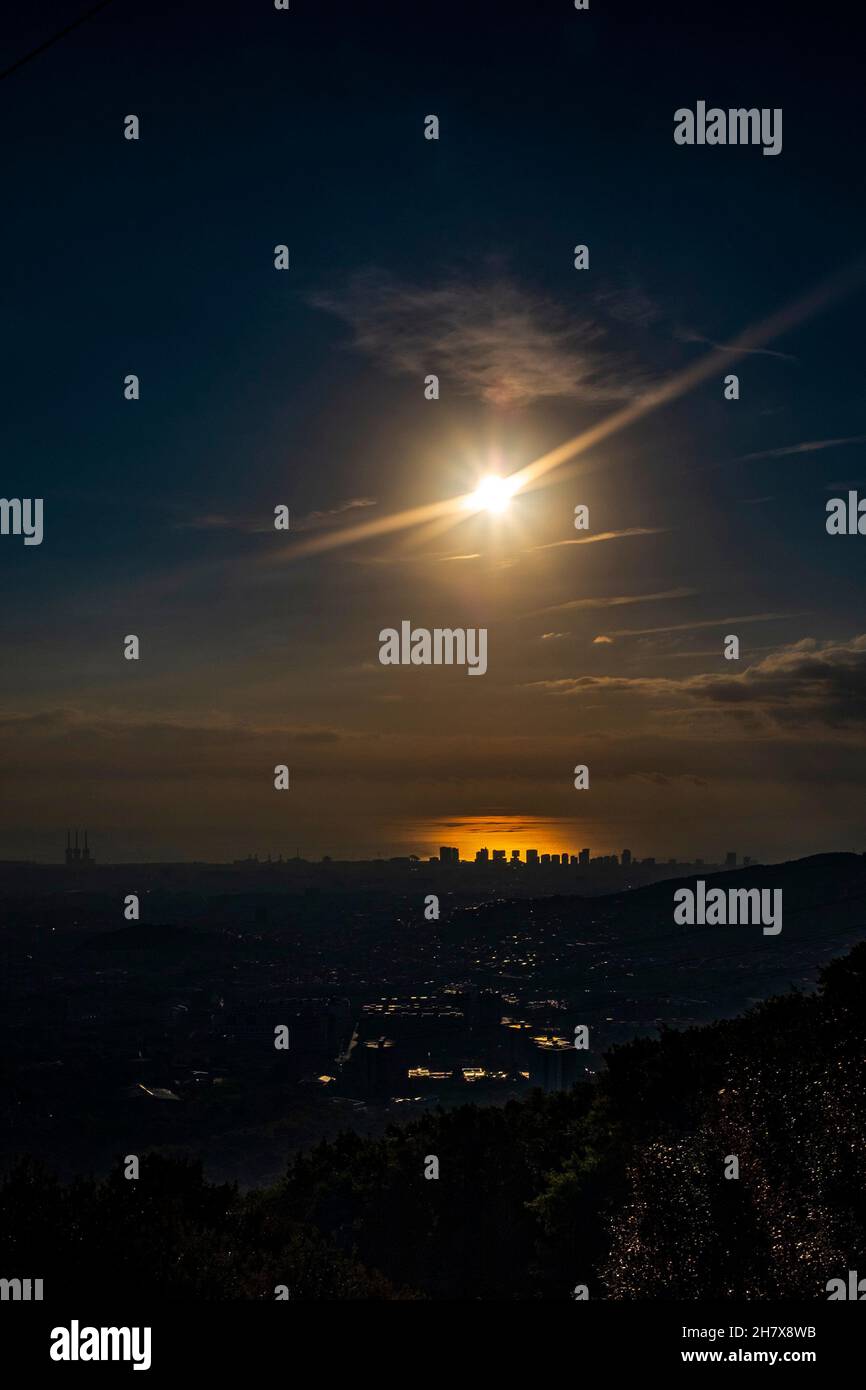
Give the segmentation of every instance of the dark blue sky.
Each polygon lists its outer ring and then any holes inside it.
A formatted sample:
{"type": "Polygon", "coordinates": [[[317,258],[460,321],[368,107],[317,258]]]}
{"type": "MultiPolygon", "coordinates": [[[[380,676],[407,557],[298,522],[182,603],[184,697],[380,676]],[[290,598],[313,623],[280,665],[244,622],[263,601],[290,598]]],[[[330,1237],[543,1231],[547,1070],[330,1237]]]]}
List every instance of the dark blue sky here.
{"type": "MultiPolygon", "coordinates": [[[[38,548],[0,537],[4,585],[3,755],[13,799],[2,825],[7,854],[52,855],[67,821],[89,821],[106,857],[279,852],[305,836],[308,853],[429,850],[450,822],[539,824],[600,850],[711,855],[734,844],[766,856],[859,846],[864,670],[861,538],[827,538],[823,504],[836,489],[865,483],[862,443],[798,447],[863,436],[862,287],[591,453],[540,491],[516,499],[502,524],[475,518],[447,537],[374,540],[279,567],[263,565],[273,505],[286,502],[301,533],[434,501],[471,487],[493,444],[507,472],[574,435],[863,255],[862,48],[843,7],[632,5],[395,4],[144,5],[118,0],[0,85],[7,154],[4,496],[45,498],[45,541],[38,548]],[[380,668],[377,632],[400,621],[489,627],[489,677],[380,668]],[[697,103],[783,108],[783,150],[676,147],[672,114],[697,103]],[[588,502],[594,532],[644,531],[583,548],[535,549],[569,537],[574,504],[588,502]],[[579,759],[597,767],[590,806],[577,809],[567,770],[579,759]],[[292,805],[275,804],[267,771],[279,760],[293,765],[292,805]],[[739,667],[719,657],[728,630],[744,642],[739,667]],[[119,659],[127,631],[142,636],[141,663],[119,659]],[[440,373],[441,400],[423,401],[424,371],[440,373]],[[739,372],[741,400],[723,400],[724,372],[739,372]],[[141,376],[142,400],[123,401],[125,373],[141,376]],[[291,271],[273,270],[273,246],[290,245],[291,271]],[[573,270],[572,246],[590,245],[590,271],[573,270]],[[122,139],[126,114],[140,116],[141,140],[122,139]],[[439,142],[422,139],[427,113],[441,119],[439,142]]],[[[77,16],[76,6],[55,4],[12,18],[0,55],[4,67],[77,16]]]]}

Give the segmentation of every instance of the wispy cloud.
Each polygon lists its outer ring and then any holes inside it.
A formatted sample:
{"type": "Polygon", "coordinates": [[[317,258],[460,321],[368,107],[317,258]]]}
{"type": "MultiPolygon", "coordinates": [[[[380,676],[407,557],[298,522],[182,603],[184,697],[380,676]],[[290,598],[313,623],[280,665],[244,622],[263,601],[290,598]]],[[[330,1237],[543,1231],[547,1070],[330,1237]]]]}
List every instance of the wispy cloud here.
{"type": "Polygon", "coordinates": [[[352,558],[353,563],[360,566],[414,566],[480,559],[484,558],[481,552],[457,553],[425,553],[399,553],[372,555],[359,555],[352,558]]]}
{"type": "Polygon", "coordinates": [[[354,497],[346,500],[329,509],[321,510],[315,510],[293,521],[292,528],[297,531],[304,530],[309,530],[328,525],[336,519],[348,513],[378,505],[376,499],[368,497],[354,497]]]}
{"type": "Polygon", "coordinates": [[[707,673],[679,679],[663,677],[621,677],[588,675],[531,682],[529,686],[556,696],[572,697],[623,694],[702,706],[745,720],[782,725],[818,724],[839,728],[866,723],[866,635],[861,634],[847,641],[821,643],[811,637],[777,650],[740,673],[730,672],[707,673]]]}
{"type": "Polygon", "coordinates": [[[354,330],[354,346],[390,370],[422,378],[429,373],[439,374],[448,387],[496,405],[524,406],[542,398],[563,397],[592,402],[610,402],[628,399],[649,387],[651,376],[631,359],[602,345],[607,332],[600,309],[576,318],[550,300],[521,288],[505,277],[484,283],[452,277],[431,288],[402,283],[381,272],[369,271],[353,278],[342,292],[319,293],[312,298],[313,304],[343,319],[354,330]]]}
{"type": "MultiPolygon", "coordinates": [[[[719,647],[713,649],[665,651],[657,652],[657,660],[690,660],[719,659],[719,647]]],[[[748,657],[753,657],[756,653],[773,652],[779,650],[778,644],[754,645],[750,643],[748,649],[748,657]]]]}
{"type": "Polygon", "coordinates": [[[534,611],[539,614],[568,610],[575,611],[613,608],[621,606],[665,600],[672,600],[694,596],[698,591],[688,586],[642,595],[608,596],[576,599],[534,611]]]}
{"type": "Polygon", "coordinates": [[[608,316],[620,322],[646,327],[655,322],[662,316],[658,304],[634,282],[624,288],[610,287],[600,288],[594,296],[595,303],[606,312],[608,316]]]}
{"type": "MultiPolygon", "coordinates": [[[[218,513],[206,513],[176,523],[176,529],[186,529],[202,531],[229,530],[244,534],[268,534],[274,531],[273,515],[261,516],[247,516],[218,513]]],[[[290,518],[290,531],[308,531],[328,526],[347,513],[377,505],[376,499],[364,497],[349,498],[329,509],[313,511],[305,515],[290,518]]]]}
{"type": "Polygon", "coordinates": [[[252,533],[262,531],[266,529],[260,518],[256,519],[233,517],[224,514],[206,513],[174,523],[175,529],[204,531],[219,530],[235,530],[252,533]]]}
{"type": "Polygon", "coordinates": [[[571,538],[527,548],[529,552],[545,550],[566,546],[583,545],[612,540],[627,537],[660,534],[666,533],[669,528],[632,527],[619,530],[599,533],[580,538],[571,538]]]}
{"type": "MultiPolygon", "coordinates": [[[[717,342],[692,330],[684,328],[680,328],[675,331],[675,336],[679,341],[700,344],[721,351],[727,352],[731,351],[731,345],[717,342]]],[[[746,348],[738,350],[746,355],[762,355],[793,362],[798,360],[790,354],[764,348],[746,348]]]]}
{"type": "Polygon", "coordinates": [[[816,452],[831,448],[863,443],[866,442],[866,435],[855,436],[814,441],[808,441],[773,449],[751,453],[738,457],[737,461],[745,461],[816,452]]]}
{"type": "Polygon", "coordinates": [[[738,626],[759,622],[784,620],[803,615],[792,613],[787,614],[772,612],[704,620],[680,624],[656,627],[648,629],[630,629],[612,630],[611,635],[615,637],[637,637],[711,628],[721,628],[734,629],[738,626]]]}

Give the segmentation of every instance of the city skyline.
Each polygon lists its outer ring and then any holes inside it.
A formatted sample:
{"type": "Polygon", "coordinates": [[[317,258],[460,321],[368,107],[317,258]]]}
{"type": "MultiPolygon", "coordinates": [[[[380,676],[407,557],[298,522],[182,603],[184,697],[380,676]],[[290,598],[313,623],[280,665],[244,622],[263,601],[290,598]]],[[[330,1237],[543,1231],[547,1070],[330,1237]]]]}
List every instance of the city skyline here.
{"type": "MultiPolygon", "coordinates": [[[[635,854],[628,846],[617,852],[603,849],[596,853],[588,846],[576,851],[553,850],[542,847],[510,848],[482,845],[464,855],[457,846],[440,845],[436,854],[414,853],[408,855],[380,854],[367,859],[351,858],[345,861],[326,853],[318,859],[308,859],[297,846],[293,854],[280,852],[276,855],[252,853],[230,861],[212,861],[239,864],[259,863],[289,864],[295,861],[307,863],[337,862],[391,862],[454,863],[497,866],[519,863],[524,867],[547,863],[582,867],[612,865],[625,868],[631,865],[690,865],[709,868],[747,866],[760,862],[753,856],[742,856],[741,861],[736,851],[726,850],[723,857],[716,860],[700,857],[681,859],[669,856],[635,854]]],[[[64,861],[67,866],[94,866],[97,861],[88,842],[89,832],[87,828],[67,828],[64,861]]],[[[21,862],[0,857],[0,864],[21,862]]],[[[103,861],[103,867],[109,867],[118,861],[103,861]]],[[[208,861],[165,861],[194,863],[208,861]]],[[[53,862],[34,860],[29,863],[53,862]]]]}

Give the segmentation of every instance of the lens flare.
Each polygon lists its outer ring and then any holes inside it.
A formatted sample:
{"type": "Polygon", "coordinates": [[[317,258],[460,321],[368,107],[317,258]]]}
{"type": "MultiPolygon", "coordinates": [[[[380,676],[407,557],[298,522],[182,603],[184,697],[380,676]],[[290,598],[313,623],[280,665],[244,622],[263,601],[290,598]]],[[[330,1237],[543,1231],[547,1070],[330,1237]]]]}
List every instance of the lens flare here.
{"type": "Polygon", "coordinates": [[[480,511],[484,510],[497,514],[503,512],[507,506],[518,485],[517,475],[503,478],[497,475],[489,475],[482,479],[477,488],[467,499],[467,509],[480,511]]]}

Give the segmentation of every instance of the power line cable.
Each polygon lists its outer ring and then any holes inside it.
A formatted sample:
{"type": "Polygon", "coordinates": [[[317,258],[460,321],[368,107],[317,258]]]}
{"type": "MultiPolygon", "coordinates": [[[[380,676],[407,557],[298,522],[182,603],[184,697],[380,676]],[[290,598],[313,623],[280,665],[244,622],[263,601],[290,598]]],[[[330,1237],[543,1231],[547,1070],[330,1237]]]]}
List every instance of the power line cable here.
{"type": "Polygon", "coordinates": [[[107,7],[114,0],[101,0],[101,3],[94,6],[83,14],[77,19],[33,50],[26,54],[0,73],[0,80],[5,79],[66,35],[107,7]]]}

